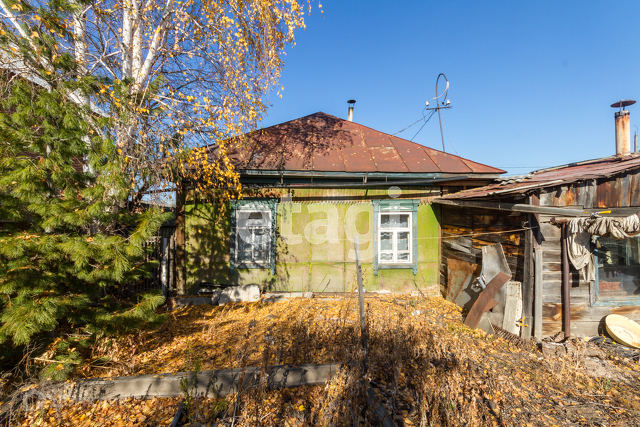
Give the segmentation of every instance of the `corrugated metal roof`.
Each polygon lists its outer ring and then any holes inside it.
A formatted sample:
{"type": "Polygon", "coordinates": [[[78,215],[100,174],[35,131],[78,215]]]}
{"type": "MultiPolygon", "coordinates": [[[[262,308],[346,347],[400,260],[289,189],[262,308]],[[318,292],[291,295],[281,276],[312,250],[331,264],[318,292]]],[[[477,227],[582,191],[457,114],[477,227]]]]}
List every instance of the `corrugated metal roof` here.
{"type": "Polygon", "coordinates": [[[359,172],[410,173],[500,174],[506,171],[468,160],[377,131],[370,128],[323,113],[319,112],[314,114],[246,134],[236,150],[230,156],[238,170],[277,171],[359,172]]]}
{"type": "Polygon", "coordinates": [[[606,178],[619,174],[628,170],[640,168],[640,154],[634,153],[626,156],[614,156],[565,165],[536,171],[526,176],[512,178],[508,177],[502,178],[502,182],[460,192],[444,196],[445,199],[457,199],[480,198],[496,195],[504,196],[508,195],[523,194],[534,189],[567,185],[580,181],[591,179],[606,178]]]}

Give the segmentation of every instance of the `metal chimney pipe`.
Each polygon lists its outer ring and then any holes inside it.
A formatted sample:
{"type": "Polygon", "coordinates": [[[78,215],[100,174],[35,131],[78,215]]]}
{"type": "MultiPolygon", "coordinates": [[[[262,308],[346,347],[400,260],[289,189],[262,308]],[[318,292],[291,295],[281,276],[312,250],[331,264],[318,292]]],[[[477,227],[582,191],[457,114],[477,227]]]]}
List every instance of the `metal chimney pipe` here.
{"type": "Polygon", "coordinates": [[[616,155],[621,156],[630,155],[630,117],[628,110],[623,110],[615,113],[615,127],[616,149],[616,155]]]}
{"type": "Polygon", "coordinates": [[[353,114],[354,106],[356,102],[355,100],[349,100],[347,101],[349,106],[348,109],[348,116],[347,120],[351,122],[353,121],[353,114]]]}
{"type": "Polygon", "coordinates": [[[631,143],[630,132],[630,127],[629,112],[625,108],[636,103],[636,100],[626,99],[627,100],[622,100],[611,105],[612,108],[617,108],[620,110],[615,113],[615,128],[616,150],[616,156],[625,156],[630,154],[631,150],[630,141],[631,143]]]}

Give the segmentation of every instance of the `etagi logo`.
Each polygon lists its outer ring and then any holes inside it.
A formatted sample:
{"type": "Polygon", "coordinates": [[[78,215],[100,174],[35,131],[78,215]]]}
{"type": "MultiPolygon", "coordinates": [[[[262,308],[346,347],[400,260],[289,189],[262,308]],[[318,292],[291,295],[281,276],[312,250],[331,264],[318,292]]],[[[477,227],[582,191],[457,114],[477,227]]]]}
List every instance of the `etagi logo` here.
{"type": "MultiPolygon", "coordinates": [[[[303,212],[302,203],[292,202],[291,194],[287,194],[281,198],[278,221],[279,225],[280,236],[288,245],[293,246],[303,243],[304,239],[312,245],[333,244],[349,241],[347,259],[355,261],[356,255],[354,248],[354,237],[358,236],[360,247],[360,255],[363,262],[374,258],[372,239],[373,237],[372,220],[378,220],[373,218],[373,206],[369,203],[356,203],[349,205],[342,217],[340,211],[336,205],[324,202],[306,204],[306,211],[309,216],[309,221],[304,225],[303,234],[294,233],[294,224],[297,220],[295,215],[303,212]]],[[[389,198],[397,198],[403,193],[398,186],[391,186],[388,191],[389,198]]],[[[299,230],[300,226],[297,223],[295,228],[299,230]]]]}

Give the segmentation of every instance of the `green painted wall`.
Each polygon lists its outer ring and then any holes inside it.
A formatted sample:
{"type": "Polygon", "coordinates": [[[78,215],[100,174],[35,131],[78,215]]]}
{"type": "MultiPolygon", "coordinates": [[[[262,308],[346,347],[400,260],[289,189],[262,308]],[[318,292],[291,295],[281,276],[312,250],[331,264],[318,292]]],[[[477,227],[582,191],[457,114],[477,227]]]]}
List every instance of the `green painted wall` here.
{"type": "MultiPolygon", "coordinates": [[[[419,289],[431,294],[438,294],[439,238],[439,225],[434,208],[428,200],[439,195],[439,187],[403,189],[401,198],[421,199],[417,217],[418,274],[414,275],[411,268],[386,270],[380,269],[377,277],[373,273],[373,205],[370,200],[389,198],[386,190],[322,190],[318,189],[298,190],[292,193],[292,203],[278,203],[278,230],[276,264],[276,274],[272,275],[270,269],[238,269],[230,276],[229,219],[230,208],[222,208],[192,193],[187,199],[186,220],[187,284],[191,292],[197,291],[197,285],[203,281],[238,285],[259,284],[264,290],[281,291],[347,292],[356,288],[356,274],[353,235],[359,234],[363,263],[363,277],[366,290],[389,290],[397,292],[407,292],[419,289]]],[[[277,197],[281,194],[272,190],[268,193],[248,195],[255,196],[277,197]]]]}

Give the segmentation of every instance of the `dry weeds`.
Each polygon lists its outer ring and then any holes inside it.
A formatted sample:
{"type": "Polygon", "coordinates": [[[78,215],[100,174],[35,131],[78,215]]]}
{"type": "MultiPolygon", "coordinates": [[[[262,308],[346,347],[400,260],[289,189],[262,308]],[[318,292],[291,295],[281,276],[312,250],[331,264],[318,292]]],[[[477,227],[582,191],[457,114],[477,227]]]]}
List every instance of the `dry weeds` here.
{"type": "MultiPolygon", "coordinates": [[[[344,369],[324,387],[308,387],[291,390],[269,391],[264,387],[256,387],[222,399],[201,399],[194,404],[191,421],[206,425],[245,426],[317,425],[328,426],[377,425],[371,403],[374,399],[398,425],[418,426],[571,425],[639,425],[638,365],[619,363],[620,381],[591,377],[577,361],[553,359],[463,326],[459,308],[440,298],[414,298],[391,296],[366,299],[369,336],[369,371],[365,372],[361,347],[356,298],[332,300],[323,298],[286,300],[278,303],[237,304],[222,307],[198,306],[174,312],[170,321],[158,330],[113,340],[105,339],[94,350],[93,358],[111,357],[111,364],[97,369],[90,363],[78,368],[77,375],[91,377],[128,373],[143,374],[190,370],[188,361],[196,352],[202,361],[202,370],[287,364],[343,362],[344,369]],[[374,397],[367,402],[368,387],[372,388],[374,397]]],[[[106,425],[92,415],[78,422],[78,414],[96,414],[86,403],[82,410],[61,409],[62,422],[83,426],[106,425]]],[[[38,425],[31,410],[23,425],[53,426],[49,418],[41,417],[38,425]]],[[[122,415],[120,419],[126,426],[155,425],[146,419],[133,421],[122,415]]],[[[75,408],[79,406],[68,403],[62,408],[75,408]]]]}

